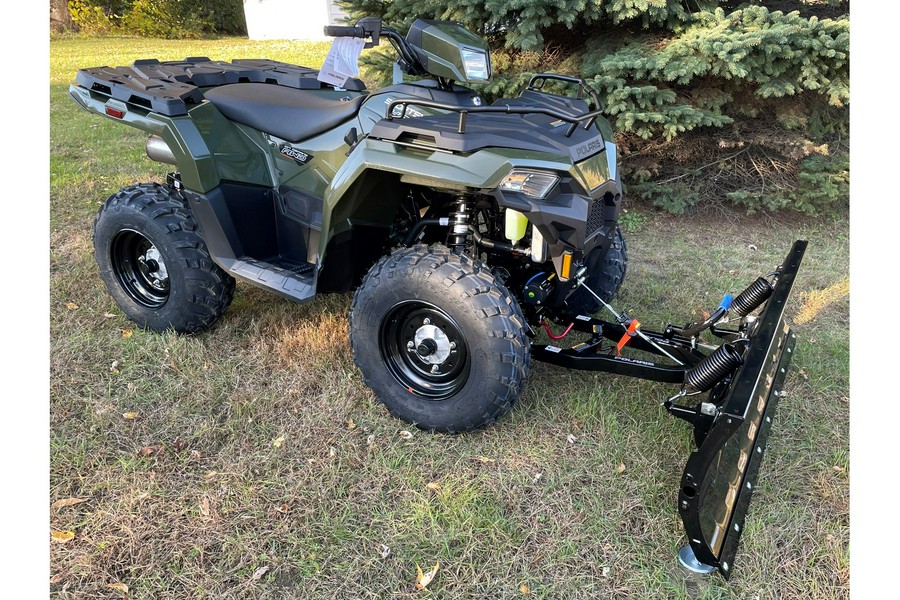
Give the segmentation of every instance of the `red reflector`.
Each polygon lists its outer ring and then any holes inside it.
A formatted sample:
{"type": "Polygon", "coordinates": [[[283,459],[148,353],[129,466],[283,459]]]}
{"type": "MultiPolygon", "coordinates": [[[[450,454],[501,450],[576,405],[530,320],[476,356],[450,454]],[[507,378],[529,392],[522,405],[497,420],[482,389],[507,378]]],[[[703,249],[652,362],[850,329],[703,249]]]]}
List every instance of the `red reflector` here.
{"type": "Polygon", "coordinates": [[[106,114],[115,118],[119,118],[120,119],[124,117],[125,111],[117,109],[107,106],[105,109],[106,114]]]}

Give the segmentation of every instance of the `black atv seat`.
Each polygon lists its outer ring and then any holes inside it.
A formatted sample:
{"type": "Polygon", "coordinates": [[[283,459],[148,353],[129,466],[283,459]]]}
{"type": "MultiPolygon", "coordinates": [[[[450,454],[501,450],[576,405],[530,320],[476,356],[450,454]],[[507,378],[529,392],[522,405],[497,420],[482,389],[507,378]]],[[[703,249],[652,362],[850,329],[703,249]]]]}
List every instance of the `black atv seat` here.
{"type": "Polygon", "coordinates": [[[262,83],[237,83],[218,87],[207,90],[204,95],[225,117],[291,142],[297,142],[326,131],[353,117],[358,111],[365,96],[349,96],[339,99],[315,92],[262,83]]]}

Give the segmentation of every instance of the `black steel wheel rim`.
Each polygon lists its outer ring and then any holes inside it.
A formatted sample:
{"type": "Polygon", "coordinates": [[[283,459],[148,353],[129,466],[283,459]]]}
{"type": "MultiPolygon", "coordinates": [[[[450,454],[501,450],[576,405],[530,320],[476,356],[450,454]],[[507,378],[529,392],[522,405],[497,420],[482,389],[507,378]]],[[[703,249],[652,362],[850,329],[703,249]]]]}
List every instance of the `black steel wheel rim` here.
{"type": "Polygon", "coordinates": [[[118,232],[114,237],[111,244],[110,257],[113,271],[123,290],[137,303],[148,308],[157,309],[165,305],[169,297],[170,289],[166,266],[157,248],[148,238],[135,230],[125,229],[118,232]]]}
{"type": "Polygon", "coordinates": [[[441,400],[452,396],[461,390],[468,379],[470,368],[469,350],[462,331],[456,320],[443,310],[428,302],[415,300],[401,302],[393,306],[386,314],[380,326],[379,339],[382,356],[393,377],[409,392],[431,400],[441,400]]]}

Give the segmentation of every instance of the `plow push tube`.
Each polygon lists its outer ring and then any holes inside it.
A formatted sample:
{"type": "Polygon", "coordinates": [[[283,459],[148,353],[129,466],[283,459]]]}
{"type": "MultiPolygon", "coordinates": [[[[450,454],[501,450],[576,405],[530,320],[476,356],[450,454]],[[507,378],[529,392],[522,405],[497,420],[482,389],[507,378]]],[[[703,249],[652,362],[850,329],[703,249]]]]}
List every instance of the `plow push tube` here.
{"type": "Polygon", "coordinates": [[[784,310],[807,245],[806,241],[797,241],[779,271],[776,285],[750,335],[751,340],[742,364],[718,405],[719,411],[710,429],[688,460],[682,477],[678,507],[689,543],[678,555],[684,566],[698,572],[710,572],[716,568],[727,580],[733,569],[733,563],[753,490],[756,486],[764,448],[770,433],[778,400],[782,397],[785,377],[797,338],[784,321],[784,310]]]}

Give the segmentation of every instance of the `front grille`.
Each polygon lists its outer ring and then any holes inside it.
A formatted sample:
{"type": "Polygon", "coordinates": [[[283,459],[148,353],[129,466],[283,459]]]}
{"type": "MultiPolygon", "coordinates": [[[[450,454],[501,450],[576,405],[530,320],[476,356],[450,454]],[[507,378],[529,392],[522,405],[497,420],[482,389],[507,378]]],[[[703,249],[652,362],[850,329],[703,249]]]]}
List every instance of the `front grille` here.
{"type": "Polygon", "coordinates": [[[586,237],[590,237],[603,227],[604,219],[604,211],[605,207],[603,198],[602,197],[593,201],[590,208],[586,224],[586,237]]]}

